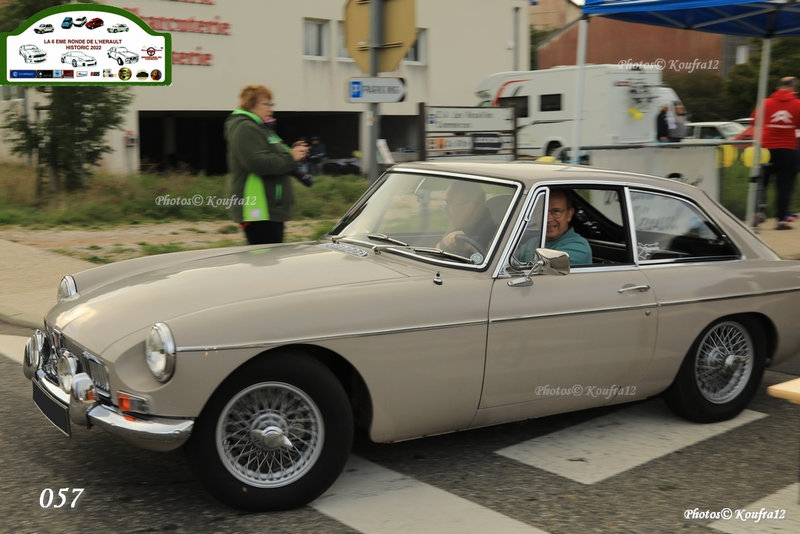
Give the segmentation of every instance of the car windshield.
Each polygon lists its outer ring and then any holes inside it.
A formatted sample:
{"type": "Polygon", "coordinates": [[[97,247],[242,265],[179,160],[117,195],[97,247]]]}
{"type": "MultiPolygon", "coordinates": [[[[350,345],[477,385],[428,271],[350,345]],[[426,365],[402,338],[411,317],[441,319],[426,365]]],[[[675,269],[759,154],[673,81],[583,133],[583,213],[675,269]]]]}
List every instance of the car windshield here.
{"type": "Polygon", "coordinates": [[[520,184],[508,182],[389,172],[342,218],[330,234],[335,241],[357,242],[372,247],[376,252],[386,250],[413,255],[420,259],[478,265],[485,265],[499,240],[498,233],[520,184]]]}

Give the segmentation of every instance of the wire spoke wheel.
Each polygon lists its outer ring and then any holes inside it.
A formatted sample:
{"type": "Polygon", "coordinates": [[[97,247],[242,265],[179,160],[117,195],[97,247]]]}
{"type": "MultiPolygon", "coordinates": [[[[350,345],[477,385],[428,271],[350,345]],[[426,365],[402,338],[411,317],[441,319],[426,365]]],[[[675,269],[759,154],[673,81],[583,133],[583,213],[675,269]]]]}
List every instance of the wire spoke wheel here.
{"type": "Polygon", "coordinates": [[[325,439],[324,422],[320,411],[315,403],[305,392],[290,384],[278,382],[264,382],[255,384],[241,391],[230,399],[223,409],[218,421],[216,431],[216,446],[224,467],[235,477],[250,486],[261,488],[276,488],[290,484],[302,478],[315,464],[320,456],[325,439]]]}
{"type": "Polygon", "coordinates": [[[752,339],[746,329],[736,322],[726,321],[718,324],[706,333],[699,345],[695,365],[695,377],[698,388],[703,397],[712,403],[719,404],[729,402],[741,394],[747,386],[754,368],[755,356],[755,347],[752,339]]]}

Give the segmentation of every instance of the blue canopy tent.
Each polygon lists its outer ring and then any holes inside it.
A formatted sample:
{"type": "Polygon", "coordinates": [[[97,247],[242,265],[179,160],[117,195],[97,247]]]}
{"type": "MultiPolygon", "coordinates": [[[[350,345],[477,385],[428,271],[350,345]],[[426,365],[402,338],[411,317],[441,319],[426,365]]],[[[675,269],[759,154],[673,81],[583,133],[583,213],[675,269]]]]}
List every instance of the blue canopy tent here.
{"type": "MultiPolygon", "coordinates": [[[[757,102],[762,103],[765,97],[772,38],[781,37],[800,36],[800,0],[740,1],[726,0],[585,0],[582,19],[579,24],[578,59],[577,63],[582,67],[585,63],[587,24],[591,18],[601,16],[629,22],[741,36],[760,37],[764,39],[760,69],[757,102]]],[[[754,222],[758,178],[760,171],[760,158],[755,156],[748,198],[746,220],[750,223],[754,222]]],[[[754,146],[755,154],[760,154],[762,117],[759,113],[755,127],[754,146]]],[[[583,77],[579,73],[577,89],[577,110],[582,109],[583,93],[583,77]]],[[[580,121],[576,121],[573,133],[573,146],[578,148],[580,136],[580,121]]],[[[577,156],[577,149],[572,152],[577,156]]]]}

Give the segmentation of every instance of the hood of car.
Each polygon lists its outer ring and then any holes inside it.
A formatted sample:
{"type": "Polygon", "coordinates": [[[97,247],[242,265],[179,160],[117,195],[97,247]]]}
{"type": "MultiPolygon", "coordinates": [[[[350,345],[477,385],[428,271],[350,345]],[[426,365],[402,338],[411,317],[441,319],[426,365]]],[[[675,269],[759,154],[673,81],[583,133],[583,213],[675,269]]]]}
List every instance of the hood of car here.
{"type": "Polygon", "coordinates": [[[413,273],[414,267],[387,254],[378,257],[364,249],[328,242],[196,251],[141,258],[100,267],[74,275],[79,296],[56,305],[47,316],[48,323],[92,352],[101,352],[116,340],[160,321],[168,322],[208,310],[219,310],[220,325],[238,309],[253,308],[271,314],[269,300],[285,301],[296,295],[308,295],[320,290],[329,291],[345,286],[354,286],[407,277],[413,273]]]}

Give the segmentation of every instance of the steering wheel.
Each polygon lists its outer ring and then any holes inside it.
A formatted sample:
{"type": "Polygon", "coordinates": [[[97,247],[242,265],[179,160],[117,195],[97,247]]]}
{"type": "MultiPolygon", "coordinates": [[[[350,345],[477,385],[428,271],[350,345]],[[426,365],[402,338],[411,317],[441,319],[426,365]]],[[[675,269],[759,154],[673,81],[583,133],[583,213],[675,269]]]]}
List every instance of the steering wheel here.
{"type": "Polygon", "coordinates": [[[475,239],[465,234],[461,233],[454,235],[454,239],[459,248],[465,248],[467,246],[475,250],[480,255],[485,258],[487,250],[475,239]]]}

